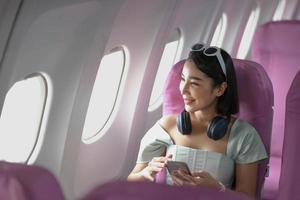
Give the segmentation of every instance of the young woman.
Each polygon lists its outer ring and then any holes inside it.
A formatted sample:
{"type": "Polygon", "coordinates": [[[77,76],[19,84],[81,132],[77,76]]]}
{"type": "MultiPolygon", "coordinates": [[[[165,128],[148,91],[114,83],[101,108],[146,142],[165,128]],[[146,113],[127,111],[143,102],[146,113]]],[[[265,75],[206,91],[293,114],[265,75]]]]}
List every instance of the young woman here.
{"type": "Polygon", "coordinates": [[[183,170],[179,170],[167,175],[167,183],[178,185],[190,185],[199,186],[204,185],[213,187],[233,189],[233,190],[244,193],[249,196],[255,197],[257,177],[258,161],[267,158],[267,155],[263,144],[256,130],[249,124],[238,119],[234,119],[231,115],[238,112],[238,99],[236,77],[232,60],[229,54],[217,47],[209,47],[202,44],[196,44],[192,47],[183,67],[180,89],[185,106],[184,111],[177,116],[173,115],[163,117],[146,133],[141,142],[140,149],[136,165],[128,177],[128,180],[144,180],[153,181],[156,174],[166,167],[168,161],[173,160],[186,162],[193,173],[190,175],[183,170]]]}

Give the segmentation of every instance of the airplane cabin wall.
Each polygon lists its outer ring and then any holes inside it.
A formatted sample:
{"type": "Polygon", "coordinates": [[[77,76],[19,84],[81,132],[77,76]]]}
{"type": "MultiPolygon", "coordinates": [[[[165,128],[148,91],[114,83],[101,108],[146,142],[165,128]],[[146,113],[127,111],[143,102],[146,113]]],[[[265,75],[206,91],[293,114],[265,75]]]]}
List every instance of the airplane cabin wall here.
{"type": "MultiPolygon", "coordinates": [[[[3,74],[5,71],[3,67],[2,67],[6,49],[9,41],[10,39],[10,35],[14,25],[15,19],[17,18],[17,14],[22,2],[21,0],[4,0],[0,1],[0,36],[1,34],[0,41],[0,74],[3,74]]],[[[7,92],[10,85],[9,76],[5,75],[7,76],[3,78],[5,79],[0,79],[0,107],[1,109],[4,102],[6,92],[7,92]]]]}
{"type": "Polygon", "coordinates": [[[286,4],[285,9],[283,15],[283,17],[281,18],[289,20],[290,19],[295,19],[295,14],[293,13],[297,12],[297,8],[299,8],[299,0],[286,0],[286,4]]]}
{"type": "MultiPolygon", "coordinates": [[[[33,164],[44,166],[55,174],[61,183],[67,199],[76,199],[81,197],[98,184],[120,178],[125,179],[135,163],[140,141],[144,134],[161,117],[162,105],[153,111],[148,111],[151,92],[165,44],[176,29],[180,30],[182,43],[179,49],[179,59],[185,59],[193,43],[200,42],[210,43],[219,20],[223,12],[228,16],[227,28],[222,46],[235,57],[248,19],[252,10],[258,4],[261,9],[258,25],[271,21],[279,0],[154,0],[150,1],[130,0],[116,0],[112,1],[100,0],[25,0],[8,0],[0,2],[0,29],[0,51],[1,66],[0,71],[0,108],[2,106],[5,96],[11,85],[32,73],[39,72],[46,74],[51,92],[50,103],[45,121],[44,133],[40,141],[40,149],[36,150],[32,160],[33,164]],[[124,90],[118,98],[119,104],[116,108],[116,116],[108,129],[99,139],[92,143],[84,143],[81,138],[85,119],[93,86],[101,59],[116,47],[124,48],[126,56],[124,90]],[[6,6],[7,10],[1,9],[2,4],[6,6]]],[[[294,5],[285,7],[284,19],[300,16],[298,0],[287,0],[287,4],[294,5]]],[[[252,58],[248,52],[247,58],[252,58]]]]}
{"type": "MultiPolygon", "coordinates": [[[[47,124],[44,132],[39,140],[40,148],[35,149],[33,164],[42,165],[54,173],[61,183],[65,183],[62,179],[61,171],[64,166],[62,162],[67,158],[74,157],[78,155],[70,154],[66,154],[69,146],[65,146],[66,139],[70,139],[66,144],[78,145],[81,140],[81,132],[78,138],[75,132],[71,132],[74,125],[70,122],[74,114],[74,106],[78,106],[77,91],[81,81],[81,75],[87,67],[90,73],[88,79],[93,80],[104,51],[107,40],[108,40],[115,16],[120,8],[122,1],[80,0],[54,0],[50,1],[44,0],[28,0],[22,3],[22,6],[10,37],[10,40],[5,52],[5,56],[2,62],[0,78],[1,88],[1,96],[3,100],[7,91],[12,84],[23,79],[30,74],[37,72],[44,73],[49,78],[48,82],[49,86],[52,90],[49,111],[43,124],[47,124]]],[[[92,88],[93,82],[89,82],[88,90],[92,88]]],[[[81,113],[76,113],[78,117],[84,118],[81,113]]],[[[75,167],[73,162],[69,168],[75,167]]],[[[89,96],[82,98],[86,101],[89,96]]],[[[65,184],[61,185],[65,188],[65,184]]]]}

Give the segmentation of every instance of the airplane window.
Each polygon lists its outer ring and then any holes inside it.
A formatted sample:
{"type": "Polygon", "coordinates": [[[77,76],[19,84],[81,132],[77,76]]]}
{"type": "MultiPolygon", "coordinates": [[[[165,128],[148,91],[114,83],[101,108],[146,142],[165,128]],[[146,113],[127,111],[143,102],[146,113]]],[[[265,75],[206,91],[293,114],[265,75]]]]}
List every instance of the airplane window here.
{"type": "Polygon", "coordinates": [[[225,34],[227,27],[227,16],[224,12],[221,17],[215,31],[210,45],[212,46],[216,46],[221,47],[224,39],[225,34]]]}
{"type": "Polygon", "coordinates": [[[47,95],[47,83],[45,78],[40,74],[33,74],[23,80],[16,82],[10,89],[6,95],[0,118],[0,160],[4,160],[12,162],[28,162],[29,159],[36,145],[39,138],[41,126],[47,95]]]}
{"type": "Polygon", "coordinates": [[[285,9],[286,4],[286,0],[283,0],[279,1],[278,5],[275,11],[275,13],[273,17],[273,21],[277,21],[282,19],[283,18],[283,14],[285,9]]]}
{"type": "Polygon", "coordinates": [[[82,141],[86,143],[91,143],[95,141],[102,136],[105,132],[104,127],[109,127],[107,123],[111,121],[114,109],[116,107],[117,99],[121,85],[125,62],[125,53],[123,48],[117,48],[112,50],[110,54],[106,55],[102,58],[94,84],[85,120],[82,137],[82,141]]]}
{"type": "Polygon", "coordinates": [[[237,58],[244,59],[245,59],[248,53],[253,36],[257,25],[260,13],[260,8],[258,5],[251,13],[245,28],[240,44],[237,55],[237,58]]]}
{"type": "Polygon", "coordinates": [[[181,35],[179,29],[176,29],[169,42],[165,45],[163,53],[160,62],[153,87],[149,103],[148,111],[150,112],[155,110],[156,109],[162,104],[163,98],[162,96],[163,86],[168,74],[168,73],[173,65],[174,64],[178,61],[178,55],[180,43],[181,35]]]}

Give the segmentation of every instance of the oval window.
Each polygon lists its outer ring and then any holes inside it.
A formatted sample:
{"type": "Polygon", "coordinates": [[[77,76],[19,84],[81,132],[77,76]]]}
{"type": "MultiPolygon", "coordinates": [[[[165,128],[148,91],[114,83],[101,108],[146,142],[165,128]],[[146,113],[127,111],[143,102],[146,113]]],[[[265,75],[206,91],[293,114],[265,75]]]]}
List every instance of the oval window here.
{"type": "Polygon", "coordinates": [[[0,160],[6,160],[12,162],[27,162],[29,159],[37,143],[39,137],[41,126],[47,95],[47,90],[46,79],[40,74],[38,75],[33,75],[21,81],[16,82],[10,89],[6,95],[0,119],[0,160]]]}
{"type": "Polygon", "coordinates": [[[97,139],[102,136],[105,131],[103,131],[104,127],[107,127],[116,106],[117,98],[120,92],[120,88],[124,71],[125,61],[125,53],[123,48],[115,48],[108,54],[103,57],[99,66],[97,74],[90,99],[83,130],[82,139],[85,143],[89,143],[93,142],[97,139]]]}
{"type": "Polygon", "coordinates": [[[171,69],[174,64],[178,61],[179,53],[180,52],[179,48],[181,45],[181,34],[179,29],[176,29],[171,36],[169,40],[166,44],[162,55],[158,69],[154,83],[149,103],[148,111],[150,112],[158,108],[162,103],[163,99],[162,95],[164,83],[165,83],[168,73],[171,69]]]}

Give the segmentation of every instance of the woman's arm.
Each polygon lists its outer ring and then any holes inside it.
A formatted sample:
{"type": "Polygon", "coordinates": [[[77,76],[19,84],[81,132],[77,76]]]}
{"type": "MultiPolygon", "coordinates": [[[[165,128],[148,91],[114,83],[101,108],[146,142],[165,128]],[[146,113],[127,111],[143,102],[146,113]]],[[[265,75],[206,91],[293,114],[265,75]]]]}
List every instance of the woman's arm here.
{"type": "Polygon", "coordinates": [[[148,163],[138,163],[134,168],[127,178],[128,181],[146,181],[146,180],[150,181],[154,181],[154,176],[155,178],[156,173],[160,172],[166,165],[167,161],[172,159],[172,155],[171,154],[164,157],[155,157],[148,163]]]}
{"type": "Polygon", "coordinates": [[[257,181],[258,163],[256,162],[248,164],[236,164],[235,177],[235,191],[244,193],[245,194],[253,198],[255,198],[256,194],[257,181]]]}
{"type": "Polygon", "coordinates": [[[127,178],[128,181],[142,181],[149,180],[145,178],[141,173],[141,171],[147,167],[148,163],[144,163],[142,164],[136,164],[134,168],[127,178]]]}

